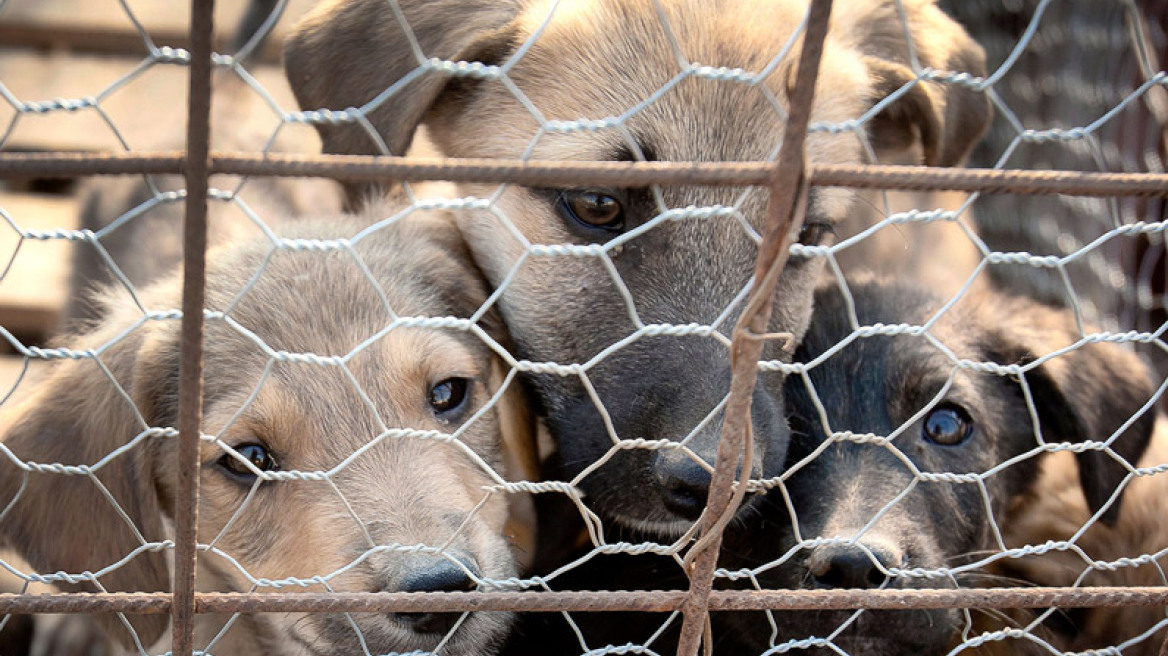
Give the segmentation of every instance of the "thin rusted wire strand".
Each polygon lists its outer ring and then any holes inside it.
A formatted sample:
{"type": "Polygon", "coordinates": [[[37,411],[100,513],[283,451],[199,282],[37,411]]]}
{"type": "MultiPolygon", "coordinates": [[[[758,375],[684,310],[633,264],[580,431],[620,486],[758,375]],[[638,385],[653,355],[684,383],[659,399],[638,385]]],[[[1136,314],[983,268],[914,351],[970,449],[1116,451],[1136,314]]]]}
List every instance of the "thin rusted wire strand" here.
{"type": "Polygon", "coordinates": [[[183,232],[183,281],[180,362],[178,443],[176,466],[174,584],[171,611],[173,624],[171,653],[177,656],[192,656],[194,649],[196,608],[197,530],[199,483],[199,464],[198,457],[203,395],[203,355],[205,288],[205,258],[207,242],[208,193],[210,173],[210,122],[213,21],[214,0],[193,0],[191,11],[191,53],[186,162],[186,181],[187,191],[183,232]]]}
{"type": "MultiPolygon", "coordinates": [[[[471,611],[567,612],[611,611],[670,612],[680,609],[689,593],[678,591],[624,591],[413,593],[196,593],[194,606],[196,614],[279,612],[462,612],[471,611]]],[[[1168,587],[1087,587],[1079,588],[900,589],[858,590],[773,590],[713,591],[707,598],[710,611],[787,610],[850,610],[855,609],[902,610],[968,608],[1079,608],[1157,606],[1168,605],[1168,587]]],[[[0,594],[0,614],[123,612],[133,614],[164,614],[171,610],[173,596],[167,593],[45,594],[41,595],[0,594]]]]}
{"type": "MultiPolygon", "coordinates": [[[[492,182],[539,186],[577,187],[587,186],[639,187],[653,184],[694,185],[767,186],[777,165],[766,162],[576,162],[354,156],[348,155],[264,155],[244,153],[212,153],[211,174],[295,177],[325,177],[347,182],[444,180],[456,182],[492,182]]],[[[1000,170],[884,165],[809,165],[808,169],[808,181],[814,186],[884,189],[976,191],[1025,195],[1117,196],[1168,197],[1168,173],[1111,173],[1063,171],[1000,170]]],[[[184,174],[186,157],[180,152],[137,153],[51,153],[0,153],[0,178],[65,177],[95,175],[184,174]]]]}
{"type": "Polygon", "coordinates": [[[755,286],[734,329],[731,347],[731,382],[713,474],[701,523],[701,536],[685,559],[690,569],[690,591],[683,609],[683,620],[677,652],[677,656],[695,656],[704,642],[707,655],[714,652],[708,610],[724,525],[740,505],[752,464],[753,451],[751,405],[764,344],[757,336],[768,332],[774,292],[805,210],[808,190],[804,177],[806,158],[804,147],[818,73],[833,0],[814,0],[808,10],[806,30],[798,62],[795,86],[791,93],[783,140],[769,186],[770,198],[754,273],[755,286]],[[737,494],[732,486],[736,478],[740,478],[737,494]]]}

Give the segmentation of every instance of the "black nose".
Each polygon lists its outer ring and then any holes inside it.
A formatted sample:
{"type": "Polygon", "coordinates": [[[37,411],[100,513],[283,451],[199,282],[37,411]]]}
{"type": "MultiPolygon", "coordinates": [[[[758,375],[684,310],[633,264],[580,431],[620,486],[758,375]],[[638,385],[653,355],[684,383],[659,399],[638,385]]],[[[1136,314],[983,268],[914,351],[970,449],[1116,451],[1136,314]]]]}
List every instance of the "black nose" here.
{"type": "MultiPolygon", "coordinates": [[[[402,583],[400,592],[455,592],[475,590],[476,584],[463,568],[447,560],[441,560],[424,569],[417,570],[409,574],[402,583]]],[[[414,630],[423,633],[446,633],[451,629],[460,617],[462,613],[395,613],[394,617],[409,626],[414,630]]]]}
{"type": "Polygon", "coordinates": [[[667,509],[684,518],[692,520],[698,518],[706,504],[711,478],[711,474],[683,452],[672,450],[667,451],[663,450],[656,454],[653,467],[658,493],[667,509]]]}
{"type": "Polygon", "coordinates": [[[867,550],[858,546],[841,545],[816,548],[808,560],[808,568],[818,586],[825,588],[869,589],[881,587],[888,578],[883,571],[901,565],[901,555],[893,548],[881,545],[865,545],[867,550]]]}

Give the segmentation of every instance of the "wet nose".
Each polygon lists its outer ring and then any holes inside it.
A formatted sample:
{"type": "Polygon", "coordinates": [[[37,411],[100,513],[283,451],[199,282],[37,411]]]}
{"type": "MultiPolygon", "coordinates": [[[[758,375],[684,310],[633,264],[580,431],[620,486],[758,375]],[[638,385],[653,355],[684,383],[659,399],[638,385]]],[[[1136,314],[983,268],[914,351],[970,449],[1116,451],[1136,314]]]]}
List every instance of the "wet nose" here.
{"type": "Polygon", "coordinates": [[[817,586],[824,588],[870,589],[882,586],[888,578],[883,571],[901,566],[903,555],[901,551],[890,545],[861,543],[856,545],[831,545],[816,548],[808,559],[807,566],[817,586]]]}
{"type": "MultiPolygon", "coordinates": [[[[466,569],[444,558],[425,568],[413,571],[403,581],[400,588],[401,592],[457,592],[474,590],[477,586],[465,570],[469,570],[477,575],[477,571],[472,564],[465,563],[466,569]]],[[[454,625],[462,613],[394,613],[395,618],[420,633],[447,633],[454,625]]]]}
{"type": "Polygon", "coordinates": [[[668,510],[682,517],[692,520],[699,517],[706,503],[711,479],[710,473],[686,454],[678,450],[661,450],[654,456],[653,471],[657,484],[657,491],[668,510]]]}

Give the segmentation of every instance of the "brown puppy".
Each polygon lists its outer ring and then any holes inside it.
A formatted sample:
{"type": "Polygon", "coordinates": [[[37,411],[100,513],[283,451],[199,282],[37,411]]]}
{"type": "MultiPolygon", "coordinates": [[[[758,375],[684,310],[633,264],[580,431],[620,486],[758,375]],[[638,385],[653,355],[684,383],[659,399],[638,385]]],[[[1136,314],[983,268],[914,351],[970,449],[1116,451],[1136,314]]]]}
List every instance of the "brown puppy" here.
{"type": "MultiPolygon", "coordinates": [[[[505,368],[479,333],[499,334],[490,314],[477,319],[487,295],[452,222],[444,215],[413,214],[384,226],[366,227],[391,211],[366,216],[324,218],[296,227],[280,251],[267,239],[223,247],[209,256],[205,376],[206,384],[201,469],[199,586],[204,590],[361,591],[465,590],[513,576],[516,568],[505,534],[507,495],[486,489],[503,481],[501,427],[515,408],[517,385],[500,386],[505,368]],[[477,326],[445,328],[408,317],[473,317],[477,326]]],[[[168,590],[167,540],[173,539],[174,453],[178,395],[179,325],[171,318],[148,313],[118,296],[103,308],[98,326],[67,341],[70,355],[23,402],[0,450],[0,539],[18,551],[40,572],[66,572],[48,579],[112,591],[168,590]]],[[[286,613],[239,615],[221,638],[211,639],[227,618],[200,620],[201,645],[216,653],[313,654],[431,650],[444,641],[444,654],[490,654],[509,626],[509,614],[439,615],[343,615],[286,613]]],[[[124,646],[149,645],[163,636],[167,617],[139,616],[106,624],[110,634],[124,646]]],[[[179,305],[179,280],[172,276],[139,291],[143,306],[156,313],[179,305]]]]}
{"type": "MultiPolygon", "coordinates": [[[[286,66],[292,86],[304,110],[360,108],[317,124],[328,153],[403,154],[422,123],[444,156],[597,161],[669,160],[674,161],[765,160],[775,157],[782,134],[806,1],[585,0],[329,0],[306,18],[286,46],[286,66]],[[449,67],[430,58],[482,63],[449,67]]],[[[579,368],[542,367],[526,376],[563,461],[559,478],[583,475],[580,486],[602,518],[650,537],[678,536],[690,526],[704,504],[729,377],[727,339],[752,272],[767,195],[758,191],[709,187],[563,189],[465,184],[461,193],[491,199],[490,208],[458,212],[459,225],[492,286],[503,287],[499,305],[522,358],[579,368]],[[619,448],[621,440],[684,442],[687,450],[619,448]]],[[[852,163],[913,153],[928,165],[960,163],[989,120],[988,101],[966,87],[916,79],[904,25],[921,66],[982,74],[982,50],[928,0],[845,0],[836,3],[811,121],[846,129],[817,129],[807,143],[813,163],[852,163]]],[[[757,475],[778,473],[787,447],[780,374],[764,374],[753,404],[757,475]]],[[[801,335],[811,314],[812,293],[823,259],[803,259],[789,264],[777,289],[772,330],[801,335]]],[[[821,243],[852,206],[852,194],[841,189],[816,189],[802,242],[821,243]]],[[[775,346],[766,358],[787,357],[775,346]]]]}
{"type": "MultiPolygon", "coordinates": [[[[1130,470],[1120,461],[1137,462],[1152,433],[1153,412],[1143,410],[1155,391],[1147,367],[1131,350],[1109,343],[1081,343],[1072,313],[1002,294],[973,295],[941,313],[945,300],[911,287],[871,282],[850,285],[850,297],[831,287],[816,294],[816,316],[795,359],[807,364],[807,373],[788,378],[788,402],[794,414],[790,467],[762,506],[760,526],[730,537],[722,561],[735,560],[765,587],[854,588],[919,588],[977,584],[1002,543],[996,535],[1006,528],[1009,502],[1035,485],[1043,444],[1109,441],[1106,450],[1090,447],[1077,456],[1082,469],[1077,480],[1068,480],[1104,522],[1116,522],[1121,510],[1117,489],[1130,470]],[[995,371],[982,363],[1021,367],[1019,372],[995,371]],[[908,326],[928,326],[924,335],[908,326]]],[[[757,654],[778,643],[831,636],[832,645],[851,654],[946,654],[967,628],[966,615],[958,610],[774,612],[778,633],[772,636],[759,616],[737,618],[725,639],[739,643],[739,653],[757,654]]]]}
{"type": "MultiPolygon", "coordinates": [[[[1039,586],[1166,586],[1164,555],[1168,545],[1164,501],[1168,496],[1168,476],[1163,470],[1168,463],[1168,423],[1160,417],[1147,452],[1137,464],[1147,474],[1131,481],[1125,490],[1123,505],[1113,526],[1094,521],[1074,542],[1078,550],[1051,549],[1048,553],[996,562],[993,568],[998,574],[1039,586]]],[[[1010,548],[1069,541],[1087,525],[1092,514],[1078,484],[1078,466],[1069,453],[1049,455],[1031,492],[1016,502],[1003,525],[1003,537],[1010,548]]],[[[1063,651],[1101,650],[1122,645],[1125,656],[1156,656],[1166,639],[1164,607],[1103,607],[1086,609],[1064,609],[1049,615],[1033,633],[1063,651]]],[[[1036,617],[1015,615],[1016,626],[1028,626],[1036,617]]],[[[1004,641],[996,653],[1009,653],[1017,641],[1004,641]]],[[[986,622],[980,629],[1003,628],[986,622]]]]}

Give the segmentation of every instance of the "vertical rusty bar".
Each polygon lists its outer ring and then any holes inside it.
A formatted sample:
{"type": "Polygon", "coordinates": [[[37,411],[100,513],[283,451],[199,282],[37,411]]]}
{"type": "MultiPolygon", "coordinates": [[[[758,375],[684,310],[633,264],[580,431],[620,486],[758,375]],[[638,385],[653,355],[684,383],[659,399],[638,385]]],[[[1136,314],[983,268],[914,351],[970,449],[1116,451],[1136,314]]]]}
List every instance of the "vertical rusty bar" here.
{"type": "Polygon", "coordinates": [[[176,539],[172,612],[173,630],[172,653],[176,656],[191,656],[194,648],[195,590],[197,554],[198,454],[203,394],[203,344],[205,284],[205,256],[207,237],[207,202],[210,166],[210,113],[213,19],[213,0],[192,0],[190,41],[191,47],[185,183],[187,191],[183,231],[183,286],[180,366],[179,431],[177,461],[177,491],[175,503],[176,539]]]}
{"type": "Polygon", "coordinates": [[[724,527],[741,502],[749,475],[752,450],[751,401],[764,344],[761,336],[768,332],[774,289],[802,223],[808,185],[805,173],[805,142],[818,70],[831,12],[832,0],[813,0],[808,13],[806,30],[797,69],[796,84],[790,95],[787,124],[774,175],[769,186],[770,200],[754,276],[755,287],[734,330],[731,348],[732,380],[715,467],[701,529],[701,537],[686,556],[690,577],[689,593],[683,608],[683,622],[677,656],[696,656],[708,625],[708,605],[724,527]],[[742,464],[742,478],[736,491],[733,486],[740,457],[742,464]]]}

